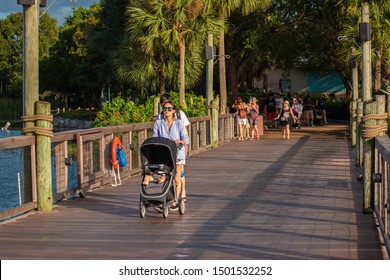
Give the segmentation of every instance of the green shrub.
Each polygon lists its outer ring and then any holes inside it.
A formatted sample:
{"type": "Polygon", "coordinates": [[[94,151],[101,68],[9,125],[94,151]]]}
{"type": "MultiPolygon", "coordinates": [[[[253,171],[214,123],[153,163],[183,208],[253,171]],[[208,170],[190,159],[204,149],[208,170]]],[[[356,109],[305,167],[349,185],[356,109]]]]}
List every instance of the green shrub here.
{"type": "Polygon", "coordinates": [[[115,97],[110,104],[106,103],[102,103],[102,110],[97,113],[96,118],[94,123],[94,127],[110,126],[144,122],[151,121],[153,110],[153,106],[150,106],[150,104],[135,104],[134,102],[130,101],[127,102],[120,97],[115,97]]]}
{"type": "MultiPolygon", "coordinates": [[[[152,96],[143,104],[136,104],[131,101],[126,101],[120,97],[114,98],[110,104],[104,103],[101,111],[97,112],[94,127],[110,126],[134,123],[138,123],[152,121],[153,119],[154,100],[156,96],[152,96]]],[[[188,117],[204,116],[206,111],[205,102],[204,98],[197,96],[193,93],[186,93],[186,99],[187,109],[183,110],[188,117]]],[[[182,107],[179,103],[179,94],[174,92],[170,92],[174,102],[180,110],[182,107]]]]}
{"type": "Polygon", "coordinates": [[[179,97],[179,93],[173,92],[169,92],[173,99],[173,101],[179,109],[183,111],[187,116],[188,117],[196,117],[205,116],[206,114],[206,102],[205,98],[201,96],[197,96],[196,94],[192,92],[186,93],[185,98],[185,100],[187,107],[185,110],[180,104],[179,97]]]}
{"type": "Polygon", "coordinates": [[[349,106],[350,102],[350,99],[345,97],[338,98],[336,97],[332,97],[328,99],[327,99],[325,108],[327,113],[327,118],[330,119],[349,120],[350,116],[349,106]]]}

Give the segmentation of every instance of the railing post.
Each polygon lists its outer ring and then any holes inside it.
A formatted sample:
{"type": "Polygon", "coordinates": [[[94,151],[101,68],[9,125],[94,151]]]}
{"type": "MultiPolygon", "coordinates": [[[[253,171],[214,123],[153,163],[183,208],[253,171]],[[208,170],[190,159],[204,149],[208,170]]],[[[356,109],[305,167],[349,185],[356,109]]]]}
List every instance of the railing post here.
{"type": "MultiPolygon", "coordinates": [[[[52,210],[52,182],[51,159],[51,137],[39,132],[39,129],[43,129],[43,131],[51,130],[51,123],[47,120],[41,118],[36,121],[37,133],[36,140],[37,171],[37,203],[38,211],[48,212],[52,210]]],[[[50,116],[50,103],[41,101],[38,101],[35,103],[36,107],[36,115],[41,116],[50,116]]]]}
{"type": "Polygon", "coordinates": [[[217,99],[213,99],[211,102],[212,116],[211,124],[212,128],[212,141],[211,143],[213,148],[218,147],[219,140],[218,137],[219,126],[218,121],[219,113],[218,115],[219,102],[218,97],[217,99]]]}

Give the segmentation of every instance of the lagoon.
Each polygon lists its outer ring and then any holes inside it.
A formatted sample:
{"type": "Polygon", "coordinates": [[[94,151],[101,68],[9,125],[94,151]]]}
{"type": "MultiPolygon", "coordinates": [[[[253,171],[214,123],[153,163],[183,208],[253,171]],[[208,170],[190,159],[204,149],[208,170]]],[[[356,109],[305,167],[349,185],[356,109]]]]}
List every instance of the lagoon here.
{"type": "MultiPolygon", "coordinates": [[[[0,150],[0,212],[11,209],[20,205],[20,200],[23,205],[24,167],[24,148],[0,150]]],[[[72,165],[68,167],[68,190],[77,188],[77,160],[73,159],[72,165]]],[[[0,138],[8,138],[22,135],[20,130],[0,130],[0,138]]],[[[52,152],[52,186],[53,194],[56,194],[55,161],[55,156],[52,152]]]]}

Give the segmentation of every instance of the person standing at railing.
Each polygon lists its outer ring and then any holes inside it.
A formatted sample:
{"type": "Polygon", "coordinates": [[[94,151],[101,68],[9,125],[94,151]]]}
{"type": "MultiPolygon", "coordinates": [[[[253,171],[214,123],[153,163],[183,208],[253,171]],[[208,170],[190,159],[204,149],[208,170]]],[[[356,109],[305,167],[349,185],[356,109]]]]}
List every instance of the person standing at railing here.
{"type": "Polygon", "coordinates": [[[249,121],[251,132],[250,136],[251,134],[250,140],[259,139],[258,123],[258,119],[259,107],[257,104],[257,99],[254,97],[253,97],[249,99],[249,108],[250,108],[248,121],[249,121]]]}
{"type": "Polygon", "coordinates": [[[163,106],[163,118],[157,119],[154,125],[153,130],[153,137],[164,137],[175,141],[178,146],[178,152],[176,162],[176,175],[175,173],[176,193],[175,202],[171,205],[171,210],[176,211],[178,209],[177,201],[178,203],[179,193],[183,199],[182,191],[181,174],[183,166],[186,156],[185,150],[185,146],[189,144],[189,140],[188,136],[187,131],[182,120],[175,117],[177,110],[176,105],[171,101],[166,101],[163,106]]]}
{"type": "MultiPolygon", "coordinates": [[[[236,101],[235,102],[232,106],[232,108],[237,110],[237,123],[239,127],[239,141],[244,141],[244,134],[243,136],[244,131],[243,131],[246,127],[248,123],[247,114],[247,109],[249,109],[249,106],[244,102],[243,101],[241,97],[237,97],[236,101]]],[[[249,135],[246,136],[249,137],[249,135]]]]}
{"type": "MultiPolygon", "coordinates": [[[[181,110],[177,110],[175,116],[177,119],[181,119],[182,120],[187,132],[188,135],[189,133],[189,129],[190,123],[185,113],[181,110]]],[[[184,167],[186,164],[186,160],[184,160],[183,163],[181,173],[182,192],[182,196],[185,203],[187,201],[186,194],[186,184],[184,167]]],[[[160,96],[160,104],[162,108],[166,102],[169,101],[173,102],[172,96],[169,94],[164,94],[160,96]]],[[[164,117],[164,112],[162,111],[157,117],[157,119],[160,119],[164,117]]],[[[185,151],[186,157],[188,154],[188,145],[185,145],[185,151]]]]}

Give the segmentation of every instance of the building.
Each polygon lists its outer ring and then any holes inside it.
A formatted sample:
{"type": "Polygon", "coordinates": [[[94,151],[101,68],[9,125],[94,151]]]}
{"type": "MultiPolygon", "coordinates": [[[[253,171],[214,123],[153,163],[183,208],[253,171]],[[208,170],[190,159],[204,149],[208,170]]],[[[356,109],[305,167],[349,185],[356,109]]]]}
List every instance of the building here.
{"type": "MultiPolygon", "coordinates": [[[[319,75],[312,72],[304,72],[297,68],[294,68],[287,73],[281,69],[274,69],[268,73],[268,91],[276,92],[297,93],[313,93],[342,95],[346,95],[346,89],[338,73],[334,72],[330,72],[324,75],[319,75]]],[[[254,87],[261,89],[263,88],[263,80],[254,80],[254,87]]]]}

